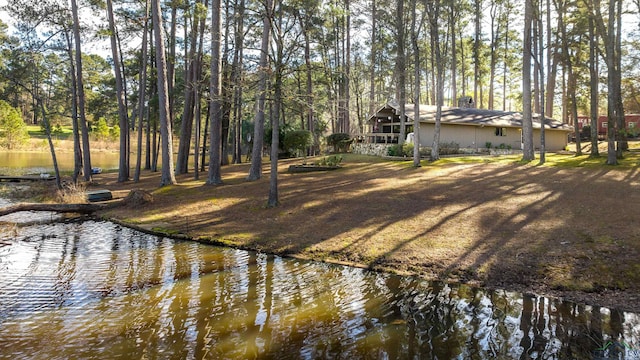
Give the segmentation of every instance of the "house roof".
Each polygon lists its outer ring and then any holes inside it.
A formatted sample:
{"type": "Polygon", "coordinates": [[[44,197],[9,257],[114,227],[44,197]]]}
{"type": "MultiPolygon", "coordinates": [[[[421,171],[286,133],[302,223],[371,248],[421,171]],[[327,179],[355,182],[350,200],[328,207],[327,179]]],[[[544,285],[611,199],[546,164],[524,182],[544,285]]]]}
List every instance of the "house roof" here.
{"type": "MultiPolygon", "coordinates": [[[[522,113],[469,108],[442,107],[441,123],[446,124],[476,126],[509,127],[522,128],[522,113]]],[[[422,123],[435,123],[436,106],[421,104],[419,120],[422,123]]],[[[573,131],[573,127],[569,125],[550,118],[545,118],[545,128],[564,131],[573,131]]],[[[379,109],[369,120],[372,120],[380,114],[392,112],[397,115],[400,107],[396,104],[388,103],[379,109]]],[[[405,114],[411,123],[415,120],[414,104],[405,104],[405,114]]],[[[540,114],[533,114],[533,128],[540,128],[540,114]]]]}

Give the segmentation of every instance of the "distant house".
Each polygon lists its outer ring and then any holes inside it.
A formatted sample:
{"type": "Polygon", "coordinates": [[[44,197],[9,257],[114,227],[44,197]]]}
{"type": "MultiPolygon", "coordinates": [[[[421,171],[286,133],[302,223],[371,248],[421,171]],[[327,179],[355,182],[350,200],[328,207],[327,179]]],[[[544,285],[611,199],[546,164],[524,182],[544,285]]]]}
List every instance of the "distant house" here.
{"type": "MultiPolygon", "coordinates": [[[[440,143],[456,142],[461,148],[484,149],[489,142],[492,147],[507,147],[513,149],[522,149],[522,113],[467,108],[443,107],[441,120],[440,143]]],[[[399,105],[389,103],[379,109],[370,117],[364,134],[366,143],[398,143],[400,128],[399,105]]],[[[551,119],[545,118],[545,149],[549,151],[557,151],[562,150],[567,146],[569,133],[573,131],[573,126],[551,119]]],[[[431,146],[434,134],[436,107],[429,105],[420,105],[420,146],[431,146]]],[[[406,134],[412,133],[415,117],[413,104],[405,104],[406,134]]],[[[536,113],[533,120],[534,136],[534,145],[536,149],[540,148],[540,118],[536,113]]]]}
{"type": "MultiPolygon", "coordinates": [[[[628,136],[633,137],[637,137],[640,133],[640,114],[626,114],[624,117],[625,124],[625,128],[628,136]]],[[[597,118],[598,128],[598,133],[599,137],[603,139],[606,138],[607,133],[608,119],[607,115],[602,115],[597,118]]],[[[580,130],[582,130],[583,126],[587,126],[591,124],[591,120],[589,116],[578,116],[578,125],[580,130]]]]}

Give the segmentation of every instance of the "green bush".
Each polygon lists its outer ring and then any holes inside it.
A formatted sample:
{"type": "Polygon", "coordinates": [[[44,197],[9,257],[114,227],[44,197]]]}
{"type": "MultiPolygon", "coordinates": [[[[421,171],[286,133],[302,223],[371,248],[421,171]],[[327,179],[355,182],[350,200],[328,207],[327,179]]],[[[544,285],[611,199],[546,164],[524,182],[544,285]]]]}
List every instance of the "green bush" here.
{"type": "Polygon", "coordinates": [[[317,165],[322,166],[337,166],[342,162],[343,158],[341,155],[330,155],[332,156],[325,157],[321,159],[317,162],[317,165]]]}
{"type": "Polygon", "coordinates": [[[414,145],[413,143],[405,143],[404,145],[403,143],[402,150],[403,156],[408,157],[413,157],[414,145]]]}
{"type": "Polygon", "coordinates": [[[387,148],[387,155],[390,156],[403,156],[402,153],[402,146],[401,146],[397,144],[395,145],[393,145],[387,148]]]}
{"type": "Polygon", "coordinates": [[[59,123],[55,125],[53,130],[52,133],[54,135],[58,135],[58,136],[63,134],[63,130],[61,125],[59,123]]]}
{"type": "Polygon", "coordinates": [[[400,144],[393,145],[388,148],[387,153],[389,156],[406,157],[412,157],[413,155],[413,144],[411,143],[406,143],[403,145],[398,145],[400,144]]]}
{"type": "MultiPolygon", "coordinates": [[[[393,145],[388,148],[387,153],[389,156],[406,157],[413,157],[414,144],[410,143],[406,143],[403,145],[393,145]]],[[[460,154],[460,147],[458,143],[454,142],[447,142],[439,144],[439,155],[445,155],[460,154]]],[[[429,157],[431,154],[431,147],[420,147],[419,152],[421,157],[429,157]]]]}
{"type": "Polygon", "coordinates": [[[94,134],[95,134],[97,138],[101,140],[106,139],[109,137],[109,127],[105,118],[104,117],[100,117],[96,123],[94,130],[94,134]]]}
{"type": "MultiPolygon", "coordinates": [[[[273,129],[274,128],[270,127],[269,128],[265,128],[264,139],[264,144],[271,146],[273,138],[272,137],[273,133],[273,129]]],[[[281,126],[279,129],[278,136],[279,150],[283,150],[284,139],[285,133],[285,129],[281,126]]]]}
{"type": "Polygon", "coordinates": [[[333,147],[334,152],[348,152],[349,147],[353,139],[351,139],[349,134],[345,133],[335,133],[330,135],[326,137],[327,144],[333,147]]]}
{"type": "Polygon", "coordinates": [[[313,140],[311,132],[306,130],[295,130],[288,132],[284,135],[283,147],[282,148],[294,154],[297,152],[301,152],[306,155],[306,148],[310,146],[313,140]]]}
{"type": "Polygon", "coordinates": [[[620,130],[620,135],[624,138],[636,138],[638,135],[638,130],[635,128],[624,128],[620,130]]]}
{"type": "Polygon", "coordinates": [[[14,108],[7,102],[0,100],[0,138],[1,144],[9,149],[12,149],[20,146],[27,142],[28,138],[29,138],[26,124],[23,120],[18,110],[14,108]]]}
{"type": "Polygon", "coordinates": [[[427,158],[431,156],[431,147],[421,147],[419,150],[420,157],[425,158],[427,158]]]}
{"type": "Polygon", "coordinates": [[[439,154],[442,155],[447,155],[458,154],[460,149],[460,147],[458,143],[454,142],[448,142],[446,143],[441,143],[439,147],[439,154]]]}
{"type": "Polygon", "coordinates": [[[113,141],[117,140],[119,138],[120,134],[120,128],[118,124],[117,124],[110,128],[109,129],[109,139],[113,141]]]}
{"type": "MultiPolygon", "coordinates": [[[[395,144],[389,147],[386,153],[390,156],[405,157],[413,157],[414,145],[413,143],[406,143],[402,145],[395,144]]],[[[420,147],[419,152],[421,157],[425,157],[430,155],[430,148],[426,147],[420,147]]]]}

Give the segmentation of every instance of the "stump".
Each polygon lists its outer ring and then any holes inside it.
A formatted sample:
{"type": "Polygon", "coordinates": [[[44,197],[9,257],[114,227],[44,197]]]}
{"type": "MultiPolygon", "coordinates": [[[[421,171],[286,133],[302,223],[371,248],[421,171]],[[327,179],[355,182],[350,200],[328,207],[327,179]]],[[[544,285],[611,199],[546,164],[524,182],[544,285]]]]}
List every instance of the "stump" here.
{"type": "Polygon", "coordinates": [[[130,193],[125,197],[124,202],[127,205],[135,206],[139,206],[151,203],[153,203],[154,199],[152,194],[146,191],[138,189],[130,190],[130,193]]]}

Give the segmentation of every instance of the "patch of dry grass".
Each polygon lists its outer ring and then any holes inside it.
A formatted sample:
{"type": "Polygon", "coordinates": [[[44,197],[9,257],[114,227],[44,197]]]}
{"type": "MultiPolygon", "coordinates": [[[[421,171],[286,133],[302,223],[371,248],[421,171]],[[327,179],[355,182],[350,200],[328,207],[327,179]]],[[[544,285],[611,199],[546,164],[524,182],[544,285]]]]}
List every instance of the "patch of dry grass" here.
{"type": "Polygon", "coordinates": [[[56,202],[63,203],[72,204],[85,203],[87,202],[86,187],[85,183],[79,183],[75,184],[71,182],[63,184],[63,189],[58,189],[56,192],[56,202]]]}

